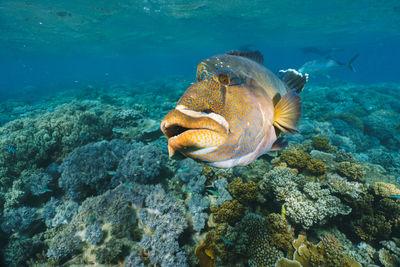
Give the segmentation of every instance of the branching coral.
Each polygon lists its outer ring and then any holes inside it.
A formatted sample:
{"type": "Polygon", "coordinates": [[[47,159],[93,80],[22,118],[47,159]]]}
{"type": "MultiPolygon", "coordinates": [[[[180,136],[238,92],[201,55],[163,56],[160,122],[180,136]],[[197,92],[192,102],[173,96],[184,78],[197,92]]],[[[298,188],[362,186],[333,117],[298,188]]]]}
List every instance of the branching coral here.
{"type": "Polygon", "coordinates": [[[239,200],[234,200],[232,201],[227,201],[218,207],[212,206],[214,207],[211,207],[212,214],[213,212],[215,222],[219,223],[228,222],[229,224],[233,224],[241,219],[244,215],[244,206],[237,201],[239,200]]]}
{"type": "Polygon", "coordinates": [[[270,188],[277,201],[284,201],[286,209],[286,216],[290,220],[306,229],[307,229],[316,224],[324,224],[329,219],[339,214],[346,215],[350,213],[351,209],[341,203],[340,199],[332,195],[330,190],[321,188],[319,183],[310,182],[303,185],[302,176],[298,176],[289,169],[285,168],[277,168],[267,173],[259,185],[261,190],[264,194],[268,194],[270,188]]]}
{"type": "Polygon", "coordinates": [[[366,190],[363,185],[363,184],[356,182],[350,182],[343,178],[337,175],[330,175],[329,177],[328,175],[329,186],[332,191],[332,192],[341,194],[341,195],[352,198],[353,199],[360,199],[363,194],[365,194],[366,190]]]}
{"type": "Polygon", "coordinates": [[[365,176],[366,172],[363,167],[358,164],[344,161],[337,164],[335,168],[337,173],[349,179],[354,181],[363,182],[363,177],[365,176]]]}
{"type": "Polygon", "coordinates": [[[233,198],[238,200],[239,202],[243,204],[247,204],[253,202],[257,199],[258,191],[256,184],[254,182],[250,181],[246,183],[243,183],[241,178],[236,178],[228,185],[228,189],[231,194],[232,194],[233,198]]]}

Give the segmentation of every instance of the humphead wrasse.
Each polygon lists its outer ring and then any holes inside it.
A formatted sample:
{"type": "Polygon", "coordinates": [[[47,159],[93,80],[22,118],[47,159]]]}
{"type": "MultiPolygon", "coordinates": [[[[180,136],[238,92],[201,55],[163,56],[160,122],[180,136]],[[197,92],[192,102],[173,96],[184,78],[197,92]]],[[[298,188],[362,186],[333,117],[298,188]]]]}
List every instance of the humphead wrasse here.
{"type": "Polygon", "coordinates": [[[161,123],[161,129],[168,139],[169,156],[173,156],[178,151],[188,157],[204,162],[212,166],[227,168],[239,165],[243,166],[249,164],[264,153],[282,148],[284,144],[279,136],[281,132],[286,133],[295,132],[301,113],[301,100],[297,93],[301,92],[307,80],[307,74],[303,75],[294,70],[281,71],[282,75],[281,79],[262,65],[262,55],[258,52],[241,52],[234,51],[214,56],[203,61],[198,65],[196,77],[196,81],[186,91],[177,104],[176,108],[168,113],[161,123]]]}

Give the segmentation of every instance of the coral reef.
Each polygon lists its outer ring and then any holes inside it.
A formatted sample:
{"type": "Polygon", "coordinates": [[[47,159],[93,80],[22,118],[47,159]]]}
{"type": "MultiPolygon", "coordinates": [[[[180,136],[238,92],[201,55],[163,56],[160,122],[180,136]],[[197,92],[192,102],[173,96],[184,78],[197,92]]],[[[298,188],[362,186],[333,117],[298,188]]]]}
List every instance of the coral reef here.
{"type": "Polygon", "coordinates": [[[383,182],[375,182],[373,185],[373,187],[375,194],[384,197],[389,197],[393,195],[400,195],[400,189],[396,188],[397,187],[393,184],[391,184],[383,182]]]}
{"type": "Polygon", "coordinates": [[[340,199],[331,194],[330,189],[325,189],[321,188],[319,183],[312,182],[304,183],[304,179],[287,168],[277,168],[265,174],[263,179],[259,185],[261,191],[264,195],[268,195],[272,191],[275,196],[275,200],[280,202],[283,201],[286,209],[286,215],[288,219],[306,229],[311,227],[316,224],[324,224],[331,218],[338,215],[346,215],[351,212],[351,208],[341,203],[340,199]]]}
{"type": "Polygon", "coordinates": [[[344,161],[339,163],[336,165],[336,172],[340,175],[341,175],[351,180],[355,181],[364,182],[363,177],[365,176],[366,172],[363,167],[355,163],[347,162],[348,161],[344,161]]]}
{"type": "Polygon", "coordinates": [[[312,139],[312,146],[317,150],[328,152],[330,151],[332,147],[331,146],[328,138],[323,136],[317,136],[312,139]]]}
{"type": "Polygon", "coordinates": [[[309,266],[325,266],[329,267],[338,266],[357,267],[361,267],[361,264],[351,259],[348,255],[344,253],[343,248],[340,242],[332,235],[323,236],[321,241],[316,245],[312,244],[306,240],[306,236],[300,234],[297,239],[293,241],[293,247],[295,248],[295,252],[293,256],[293,260],[300,262],[302,266],[306,267],[309,266]]]}
{"type": "Polygon", "coordinates": [[[227,201],[222,204],[218,207],[212,206],[211,208],[212,214],[213,212],[215,222],[219,223],[228,222],[229,224],[233,224],[241,219],[244,215],[244,207],[238,200],[234,199],[233,201],[227,201]]]}
{"type": "Polygon", "coordinates": [[[250,181],[246,183],[243,183],[241,178],[235,178],[228,186],[228,190],[231,195],[241,203],[245,205],[255,201],[257,200],[258,191],[257,186],[253,181],[250,181]]]}
{"type": "Polygon", "coordinates": [[[76,200],[81,200],[90,195],[91,191],[95,190],[100,192],[105,190],[107,187],[108,170],[113,170],[126,152],[129,151],[130,146],[124,142],[119,140],[114,140],[110,142],[104,141],[96,143],[91,143],[76,149],[65,158],[60,166],[61,176],[58,182],[60,188],[66,189],[69,195],[76,200]]]}
{"type": "Polygon", "coordinates": [[[60,94],[41,103],[5,102],[0,103],[0,143],[0,251],[0,265],[11,266],[175,266],[346,266],[399,266],[400,246],[399,164],[399,110],[398,85],[383,84],[371,86],[344,84],[311,85],[311,90],[302,91],[303,115],[298,127],[301,132],[286,136],[289,145],[285,150],[267,153],[248,166],[222,169],[206,166],[190,159],[169,158],[166,143],[159,129],[159,121],[174,105],[188,83],[180,79],[166,79],[131,85],[112,85],[108,88],[89,87],[60,94]]]}

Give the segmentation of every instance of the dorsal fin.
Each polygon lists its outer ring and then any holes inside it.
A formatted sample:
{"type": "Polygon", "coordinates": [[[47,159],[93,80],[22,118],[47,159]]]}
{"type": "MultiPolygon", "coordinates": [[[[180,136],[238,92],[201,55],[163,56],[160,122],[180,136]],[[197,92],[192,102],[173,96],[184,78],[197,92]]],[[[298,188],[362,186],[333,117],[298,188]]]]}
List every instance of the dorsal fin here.
{"type": "Polygon", "coordinates": [[[263,64],[263,56],[260,51],[256,50],[257,51],[248,51],[244,52],[240,51],[230,51],[225,54],[227,54],[236,56],[240,56],[248,58],[260,64],[263,64]]]}
{"type": "Polygon", "coordinates": [[[294,89],[295,89],[297,93],[300,93],[303,89],[308,80],[308,74],[306,73],[303,74],[299,72],[294,69],[289,69],[287,70],[280,70],[279,72],[281,75],[281,80],[286,83],[287,86],[289,90],[294,89]]]}

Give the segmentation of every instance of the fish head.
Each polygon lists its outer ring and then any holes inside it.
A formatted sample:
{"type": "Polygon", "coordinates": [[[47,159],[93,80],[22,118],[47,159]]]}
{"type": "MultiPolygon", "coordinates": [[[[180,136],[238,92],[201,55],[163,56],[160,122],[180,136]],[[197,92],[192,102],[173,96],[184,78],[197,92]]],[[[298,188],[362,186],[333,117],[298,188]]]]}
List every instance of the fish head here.
{"type": "Polygon", "coordinates": [[[238,71],[234,71],[234,68],[224,67],[216,62],[212,62],[208,59],[199,64],[197,71],[195,83],[188,88],[178,102],[176,108],[168,113],[161,123],[161,129],[168,139],[168,146],[170,157],[177,151],[188,157],[219,167],[229,167],[237,165],[246,165],[256,157],[255,153],[267,130],[273,131],[272,121],[273,117],[273,103],[264,103],[267,98],[263,89],[257,85],[253,79],[238,71]],[[269,128],[264,126],[267,120],[271,121],[269,128]]]}

